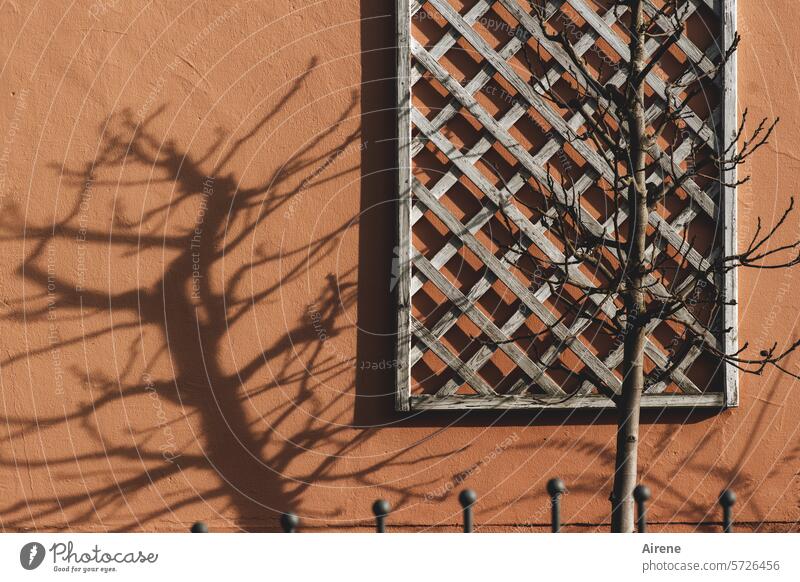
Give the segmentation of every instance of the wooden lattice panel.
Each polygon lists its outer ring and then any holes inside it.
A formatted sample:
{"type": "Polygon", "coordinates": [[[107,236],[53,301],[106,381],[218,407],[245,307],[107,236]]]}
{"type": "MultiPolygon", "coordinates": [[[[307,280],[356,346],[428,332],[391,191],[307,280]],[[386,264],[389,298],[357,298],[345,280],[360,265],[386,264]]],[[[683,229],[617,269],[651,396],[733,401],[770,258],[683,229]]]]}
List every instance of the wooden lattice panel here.
{"type": "MultiPolygon", "coordinates": [[[[550,231],[554,215],[543,193],[578,204],[582,226],[591,233],[606,232],[616,224],[603,184],[612,183],[608,161],[586,141],[569,139],[585,125],[580,111],[565,111],[544,97],[543,87],[562,87],[567,94],[574,79],[567,56],[546,39],[526,0],[398,0],[399,286],[397,409],[437,408],[612,407],[608,392],[621,390],[622,341],[597,330],[576,296],[547,284],[549,269],[560,269],[582,286],[599,285],[598,274],[584,265],[563,266],[564,246],[550,231]]],[[[691,328],[700,317],[715,323],[720,336],[707,338],[717,349],[731,351],[736,335],[721,330],[736,327],[735,304],[716,310],[678,313],[678,324],[656,320],[649,325],[645,351],[648,379],[642,406],[735,406],[738,401],[735,370],[724,368],[695,345],[686,343],[680,325],[691,328]]],[[[680,200],[653,210],[650,215],[649,253],[671,253],[700,273],[716,258],[735,249],[735,190],[712,188],[689,179],[680,200]]],[[[713,69],[720,58],[720,46],[729,46],[735,31],[735,0],[684,0],[681,12],[686,32],[647,78],[647,117],[653,123],[664,112],[672,80],[686,81],[713,69]]],[[[629,53],[622,24],[626,8],[608,0],[552,0],[546,3],[548,22],[574,40],[572,47],[607,85],[622,84],[629,53]]],[[[654,148],[669,148],[672,162],[700,155],[712,156],[728,145],[735,127],[735,59],[729,60],[722,77],[709,85],[673,133],[654,148]]],[[[705,279],[702,286],[724,288],[727,297],[736,297],[735,274],[723,280],[705,279]]],[[[613,319],[619,303],[595,300],[593,311],[613,319]]],[[[647,182],[657,185],[663,176],[655,163],[647,182]]],[[[678,290],[694,281],[692,274],[669,284],[678,290]]],[[[653,39],[646,48],[650,54],[659,47],[653,39]]]]}

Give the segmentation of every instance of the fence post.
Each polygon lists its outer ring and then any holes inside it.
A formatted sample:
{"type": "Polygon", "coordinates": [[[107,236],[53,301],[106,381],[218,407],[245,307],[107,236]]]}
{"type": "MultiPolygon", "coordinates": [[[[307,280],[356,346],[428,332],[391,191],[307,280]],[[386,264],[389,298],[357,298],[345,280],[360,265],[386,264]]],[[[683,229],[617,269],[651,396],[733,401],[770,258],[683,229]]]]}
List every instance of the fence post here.
{"type": "Polygon", "coordinates": [[[464,524],[463,522],[464,533],[472,533],[473,529],[473,516],[472,507],[477,499],[476,493],[470,489],[465,489],[459,495],[459,501],[463,509],[463,516],[464,524]]]}
{"type": "Polygon", "coordinates": [[[282,528],[284,533],[295,533],[300,521],[296,515],[292,513],[285,513],[281,515],[280,522],[282,528]]]}
{"type": "Polygon", "coordinates": [[[733,531],[732,508],[736,501],[736,495],[731,489],[725,489],[720,493],[719,502],[723,509],[723,529],[724,533],[732,533],[733,531]]]}
{"type": "Polygon", "coordinates": [[[564,482],[559,478],[554,478],[549,480],[546,486],[547,492],[550,497],[551,503],[551,529],[552,533],[559,533],[561,524],[560,513],[560,497],[566,490],[564,482]]]}
{"type": "Polygon", "coordinates": [[[208,533],[208,528],[206,524],[202,521],[198,521],[193,524],[190,529],[190,533],[208,533]]]}
{"type": "Polygon", "coordinates": [[[637,507],[637,529],[638,533],[646,533],[647,528],[646,503],[651,497],[651,492],[647,486],[639,484],[635,488],[633,494],[637,507]]]}
{"type": "Polygon", "coordinates": [[[376,533],[385,533],[385,519],[391,509],[391,505],[385,500],[379,499],[374,502],[372,508],[376,521],[376,533]]]}

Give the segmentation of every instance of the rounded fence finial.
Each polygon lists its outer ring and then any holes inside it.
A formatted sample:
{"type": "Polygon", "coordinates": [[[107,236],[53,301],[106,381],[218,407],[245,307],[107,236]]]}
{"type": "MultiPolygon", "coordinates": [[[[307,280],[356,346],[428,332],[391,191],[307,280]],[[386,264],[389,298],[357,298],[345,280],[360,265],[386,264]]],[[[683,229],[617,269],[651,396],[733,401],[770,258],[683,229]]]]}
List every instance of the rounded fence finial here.
{"type": "Polygon", "coordinates": [[[563,481],[559,478],[554,478],[549,480],[546,486],[547,491],[550,497],[555,497],[562,494],[566,491],[566,487],[563,481]]]}
{"type": "Polygon", "coordinates": [[[636,520],[637,524],[637,531],[640,533],[647,533],[647,510],[646,503],[651,497],[651,491],[646,485],[638,484],[633,491],[633,495],[637,508],[637,516],[636,520]]]}
{"type": "Polygon", "coordinates": [[[724,489],[720,494],[719,499],[719,503],[724,507],[732,507],[735,503],[737,498],[734,492],[729,489],[724,489]]]}
{"type": "Polygon", "coordinates": [[[190,533],[208,533],[208,528],[206,524],[202,521],[198,521],[193,524],[190,529],[190,533]]]}
{"type": "Polygon", "coordinates": [[[299,524],[299,518],[295,514],[291,513],[286,513],[281,515],[280,522],[282,528],[285,533],[295,533],[296,530],[299,524]]]}
{"type": "Polygon", "coordinates": [[[651,497],[651,492],[649,488],[645,485],[638,485],[634,488],[633,495],[635,501],[639,502],[643,502],[648,501],[651,497]]]}
{"type": "Polygon", "coordinates": [[[460,492],[458,499],[463,509],[463,529],[464,533],[471,533],[473,530],[473,506],[477,500],[477,495],[472,489],[465,489],[460,492]]]}
{"type": "Polygon", "coordinates": [[[373,503],[372,508],[373,513],[376,517],[388,515],[391,510],[391,506],[388,501],[382,499],[378,499],[373,503]]]}
{"type": "Polygon", "coordinates": [[[462,507],[466,508],[474,504],[477,500],[476,492],[470,489],[467,489],[460,492],[458,499],[462,507]]]}
{"type": "Polygon", "coordinates": [[[376,526],[376,531],[379,533],[384,533],[386,525],[386,518],[391,510],[391,507],[387,500],[379,499],[372,504],[372,510],[375,516],[376,526]]]}
{"type": "Polygon", "coordinates": [[[722,507],[723,513],[723,532],[728,533],[733,533],[733,513],[732,508],[736,501],[736,495],[731,489],[724,489],[719,496],[719,502],[722,507]]]}
{"type": "Polygon", "coordinates": [[[560,532],[561,526],[560,503],[560,498],[566,491],[566,487],[562,479],[558,478],[552,478],[547,482],[546,489],[551,501],[551,530],[554,534],[560,532]]]}

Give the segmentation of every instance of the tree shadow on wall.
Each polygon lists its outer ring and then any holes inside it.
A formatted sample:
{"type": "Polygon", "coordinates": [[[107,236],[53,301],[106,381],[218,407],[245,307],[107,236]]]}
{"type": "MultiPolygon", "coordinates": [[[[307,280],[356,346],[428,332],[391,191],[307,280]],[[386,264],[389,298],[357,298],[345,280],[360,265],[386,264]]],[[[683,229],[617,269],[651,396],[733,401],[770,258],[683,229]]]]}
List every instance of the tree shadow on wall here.
{"type": "MultiPolygon", "coordinates": [[[[342,139],[340,127],[356,110],[355,94],[334,124],[259,184],[245,188],[232,168],[237,155],[282,121],[280,117],[316,65],[314,61],[272,109],[239,139],[228,142],[223,134],[202,154],[182,150],[174,142],[161,140],[156,129],[161,110],[142,120],[129,110],[113,116],[104,127],[99,155],[79,169],[56,167],[76,197],[69,213],[51,226],[25,226],[19,210],[3,214],[2,239],[33,245],[16,271],[30,292],[11,302],[5,317],[22,325],[44,324],[56,304],[64,337],[2,360],[3,369],[58,350],[80,350],[100,342],[119,342],[119,333],[133,332],[123,359],[111,376],[111,363],[94,361],[89,353],[86,366],[68,369],[66,383],[90,388],[90,400],[59,415],[6,415],[8,433],[0,461],[11,472],[21,460],[32,473],[65,483],[84,483],[77,491],[25,495],[0,504],[4,528],[93,527],[108,518],[107,528],[122,531],[172,519],[180,525],[201,517],[248,530],[275,529],[279,512],[291,509],[303,516],[303,496],[310,488],[345,479],[349,484],[375,485],[370,476],[391,464],[403,465],[402,452],[363,462],[351,472],[335,462],[375,433],[354,433],[350,426],[353,411],[339,403],[347,394],[321,398],[315,389],[353,371],[354,359],[326,350],[319,330],[330,340],[353,326],[340,317],[356,300],[355,273],[351,270],[328,276],[311,302],[314,313],[268,336],[258,354],[233,366],[223,354],[237,353],[230,331],[247,320],[257,321],[258,306],[280,301],[280,288],[309,275],[309,269],[330,260],[342,235],[357,216],[296,248],[278,248],[274,242],[255,244],[258,226],[288,211],[298,196],[313,196],[317,188],[336,177],[335,169],[322,173],[345,148],[363,139],[358,128],[342,139]],[[54,244],[72,254],[80,238],[89,254],[121,247],[133,257],[160,248],[164,263],[154,284],[136,280],[133,288],[118,293],[88,281],[78,292],[75,279],[48,267],[47,254],[54,244]],[[118,220],[107,228],[83,224],[81,205],[88,186],[95,194],[106,186],[132,206],[161,186],[172,189],[171,198],[145,210],[137,225],[118,220]],[[45,453],[43,459],[18,459],[13,447],[28,435],[51,430],[71,431],[75,425],[94,437],[90,452],[70,454],[45,453]],[[97,419],[134,399],[148,396],[180,408],[182,416],[145,430],[126,427],[125,419],[103,428],[97,419]],[[163,507],[132,508],[128,501],[137,493],[164,486],[163,507]],[[253,399],[272,394],[269,420],[253,418],[253,399]],[[192,421],[192,438],[164,449],[163,434],[178,434],[192,421]],[[82,334],[82,322],[98,314],[118,321],[82,334]],[[195,215],[197,228],[169,227],[170,218],[185,212],[195,215]],[[126,171],[150,172],[151,179],[125,181],[126,171]],[[165,357],[172,372],[167,378],[154,369],[165,357]],[[264,284],[263,272],[281,272],[275,283],[264,284]],[[145,347],[154,328],[159,336],[157,348],[145,347]]],[[[334,505],[324,517],[315,513],[314,518],[335,518],[342,510],[334,505]]],[[[407,492],[383,485],[401,501],[407,492]]]]}

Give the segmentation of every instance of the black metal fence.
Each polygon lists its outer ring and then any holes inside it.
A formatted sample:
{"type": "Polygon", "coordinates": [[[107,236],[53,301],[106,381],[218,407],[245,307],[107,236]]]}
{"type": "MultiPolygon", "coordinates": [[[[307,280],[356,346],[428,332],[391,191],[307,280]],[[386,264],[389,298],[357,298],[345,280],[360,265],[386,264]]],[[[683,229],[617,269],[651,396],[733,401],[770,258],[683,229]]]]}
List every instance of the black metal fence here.
{"type": "MultiPolygon", "coordinates": [[[[546,489],[550,498],[551,510],[551,531],[557,534],[561,529],[561,520],[560,515],[561,499],[566,490],[564,482],[557,477],[548,481],[546,489]]],[[[647,529],[647,502],[651,497],[650,489],[646,486],[640,485],[634,489],[634,497],[637,509],[636,528],[638,533],[645,533],[647,529]]],[[[461,490],[458,498],[463,514],[463,533],[472,533],[474,529],[473,507],[477,502],[477,494],[471,489],[461,490]]],[[[736,501],[736,495],[732,490],[726,489],[719,494],[718,502],[722,510],[722,532],[727,533],[733,533],[733,528],[732,508],[736,501]]],[[[388,501],[379,499],[373,503],[372,510],[375,517],[375,528],[377,533],[386,533],[386,523],[392,509],[388,501]]],[[[280,522],[283,532],[288,533],[296,533],[300,525],[300,518],[292,513],[286,513],[281,515],[280,522]]],[[[196,522],[191,528],[191,533],[205,533],[209,531],[207,525],[202,522],[196,522]]]]}

